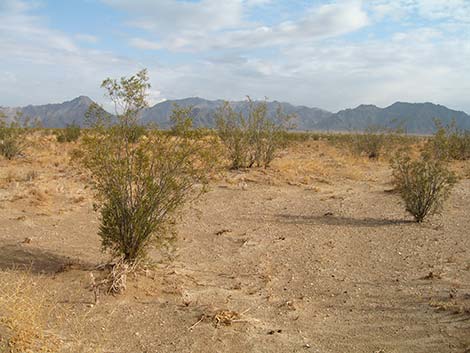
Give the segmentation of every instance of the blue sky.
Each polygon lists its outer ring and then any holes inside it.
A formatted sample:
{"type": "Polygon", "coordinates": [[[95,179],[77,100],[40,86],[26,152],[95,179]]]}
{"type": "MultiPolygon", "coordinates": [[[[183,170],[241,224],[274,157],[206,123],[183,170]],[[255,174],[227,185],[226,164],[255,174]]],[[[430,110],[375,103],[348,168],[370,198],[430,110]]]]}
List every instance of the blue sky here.
{"type": "Polygon", "coordinates": [[[246,95],[318,107],[334,111],[364,103],[386,106],[396,101],[424,102],[429,101],[470,112],[470,0],[226,0],[0,0],[0,107],[61,102],[84,94],[106,105],[99,83],[105,78],[131,75],[141,68],[148,68],[152,85],[149,99],[152,104],[167,99],[195,96],[211,99],[243,99],[246,95]]]}

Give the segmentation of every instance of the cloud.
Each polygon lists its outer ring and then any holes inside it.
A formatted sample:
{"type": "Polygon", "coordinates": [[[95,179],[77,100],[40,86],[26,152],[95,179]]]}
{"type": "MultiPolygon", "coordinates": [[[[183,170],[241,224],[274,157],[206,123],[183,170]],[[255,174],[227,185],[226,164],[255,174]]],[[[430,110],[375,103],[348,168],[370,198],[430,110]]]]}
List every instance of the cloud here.
{"type": "Polygon", "coordinates": [[[380,18],[389,15],[397,20],[406,16],[417,16],[423,19],[430,20],[438,20],[456,22],[470,23],[470,3],[466,0],[382,0],[371,0],[369,7],[380,18]]]}
{"type": "Polygon", "coordinates": [[[75,38],[79,41],[91,44],[95,44],[98,43],[99,40],[97,36],[95,36],[88,34],[87,34],[80,33],[75,35],[75,38]]]}
{"type": "MultiPolygon", "coordinates": [[[[295,44],[299,44],[342,35],[353,32],[367,26],[369,20],[366,12],[362,9],[360,1],[342,1],[308,8],[303,16],[295,20],[291,20],[268,26],[242,20],[244,14],[254,5],[268,4],[267,0],[259,0],[246,2],[230,0],[223,2],[223,7],[219,1],[205,0],[198,2],[170,4],[161,0],[153,2],[140,0],[136,3],[132,2],[133,11],[138,13],[138,18],[129,22],[132,25],[146,30],[156,38],[151,41],[139,38],[131,38],[128,43],[136,48],[153,50],[163,48],[174,51],[191,51],[195,52],[233,48],[244,48],[265,47],[295,44]],[[153,13],[143,17],[142,12],[153,13]],[[220,15],[231,12],[230,16],[220,15]],[[215,15],[217,19],[210,20],[215,15]]],[[[120,8],[130,8],[131,4],[130,0],[103,0],[107,3],[120,8]]]]}
{"type": "Polygon", "coordinates": [[[247,94],[255,98],[268,98],[332,110],[368,103],[384,106],[397,101],[432,101],[470,112],[470,104],[466,96],[470,89],[470,45],[468,39],[467,2],[456,0],[443,1],[401,0],[340,1],[306,2],[302,0],[283,2],[273,0],[183,1],[155,0],[102,0],[111,6],[106,10],[124,12],[122,23],[116,22],[104,32],[93,32],[96,41],[86,33],[65,33],[48,26],[51,20],[37,15],[36,10],[39,5],[21,0],[5,0],[0,3],[0,105],[33,104],[62,101],[84,94],[105,103],[100,83],[103,78],[131,75],[144,66],[149,69],[152,84],[151,103],[167,99],[197,96],[213,99],[243,99],[247,94]],[[120,33],[120,55],[116,51],[100,49],[107,41],[109,32],[120,33]]]}
{"type": "Polygon", "coordinates": [[[139,49],[150,50],[157,50],[162,49],[162,45],[156,42],[147,40],[142,38],[133,38],[129,40],[129,44],[134,47],[139,49]]]}
{"type": "Polygon", "coordinates": [[[386,106],[396,101],[424,102],[429,101],[448,105],[453,108],[470,111],[466,96],[461,93],[470,91],[470,82],[468,75],[470,71],[470,63],[466,58],[470,57],[470,43],[459,39],[450,40],[431,28],[419,28],[386,39],[378,38],[352,42],[341,39],[306,46],[286,47],[276,54],[263,58],[257,58],[247,54],[242,56],[223,55],[192,64],[176,66],[166,72],[156,68],[151,70],[151,76],[157,78],[156,85],[166,98],[174,98],[197,95],[213,99],[242,99],[248,94],[255,98],[262,98],[266,96],[272,99],[310,106],[317,106],[334,111],[364,103],[386,106]]]}
{"type": "Polygon", "coordinates": [[[10,74],[3,76],[0,88],[1,105],[39,104],[67,100],[82,94],[93,95],[101,97],[102,93],[99,89],[100,80],[105,77],[111,75],[121,76],[125,71],[131,73],[139,66],[134,62],[106,51],[85,49],[79,45],[80,38],[67,35],[59,31],[50,29],[44,22],[42,18],[32,14],[35,7],[29,2],[18,0],[8,0],[1,5],[0,18],[0,67],[10,74]]]}
{"type": "Polygon", "coordinates": [[[192,30],[204,32],[234,27],[240,25],[242,21],[243,2],[239,0],[202,0],[197,2],[164,0],[102,0],[104,3],[134,15],[135,19],[131,20],[129,23],[139,28],[160,33],[168,33],[175,30],[182,31],[192,31],[192,30]]]}
{"type": "Polygon", "coordinates": [[[41,3],[37,1],[31,1],[25,2],[27,1],[13,0],[3,0],[0,4],[0,13],[5,13],[16,14],[35,9],[41,6],[41,3]]]}

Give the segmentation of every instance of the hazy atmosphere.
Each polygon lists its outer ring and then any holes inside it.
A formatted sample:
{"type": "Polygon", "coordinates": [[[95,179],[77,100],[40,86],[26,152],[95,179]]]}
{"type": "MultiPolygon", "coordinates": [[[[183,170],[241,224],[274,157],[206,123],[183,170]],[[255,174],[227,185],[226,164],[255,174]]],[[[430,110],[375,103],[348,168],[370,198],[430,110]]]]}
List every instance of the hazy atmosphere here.
{"type": "Polygon", "coordinates": [[[396,101],[440,103],[456,110],[470,111],[468,96],[470,89],[470,2],[465,0],[340,0],[336,1],[216,0],[186,1],[158,0],[1,0],[0,5],[0,106],[16,106],[62,102],[84,94],[101,103],[105,102],[98,86],[104,77],[127,76],[144,67],[148,68],[151,79],[150,104],[164,100],[195,96],[211,99],[240,100],[247,95],[326,109],[333,112],[362,104],[389,105],[396,101]]]}

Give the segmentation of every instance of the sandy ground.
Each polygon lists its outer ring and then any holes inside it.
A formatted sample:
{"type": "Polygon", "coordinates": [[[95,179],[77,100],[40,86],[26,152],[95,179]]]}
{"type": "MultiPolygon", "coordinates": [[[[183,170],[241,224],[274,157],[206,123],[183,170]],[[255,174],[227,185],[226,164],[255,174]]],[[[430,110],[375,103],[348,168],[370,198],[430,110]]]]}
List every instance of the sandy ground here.
{"type": "Polygon", "coordinates": [[[462,179],[456,187],[442,214],[421,225],[415,224],[404,211],[398,196],[391,192],[390,171],[385,162],[373,162],[347,156],[322,142],[308,142],[288,148],[270,169],[235,173],[227,172],[212,182],[210,191],[195,203],[187,207],[178,225],[178,238],[167,249],[151,252],[156,266],[129,279],[127,292],[118,296],[102,296],[96,306],[89,288],[91,270],[108,258],[100,252],[97,215],[92,211],[92,200],[83,178],[69,162],[68,153],[74,145],[57,145],[44,137],[27,157],[14,161],[0,160],[0,268],[0,283],[23,273],[46,295],[48,311],[45,329],[60,340],[61,352],[237,352],[397,353],[470,352],[470,180],[462,179]]]}

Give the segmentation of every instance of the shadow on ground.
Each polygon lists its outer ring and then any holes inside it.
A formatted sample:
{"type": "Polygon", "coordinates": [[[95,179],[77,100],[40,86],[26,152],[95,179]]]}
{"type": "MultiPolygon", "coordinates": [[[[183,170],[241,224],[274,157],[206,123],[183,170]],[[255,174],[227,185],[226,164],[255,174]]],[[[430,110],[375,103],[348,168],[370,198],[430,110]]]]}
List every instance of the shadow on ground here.
{"type": "Polygon", "coordinates": [[[76,260],[69,257],[57,255],[40,249],[35,248],[25,244],[11,244],[0,247],[0,270],[27,270],[33,273],[38,273],[53,274],[59,272],[61,272],[74,267],[86,267],[86,265],[80,263],[76,260]]]}
{"type": "Polygon", "coordinates": [[[338,226],[372,227],[386,226],[406,224],[413,224],[414,222],[410,220],[396,219],[387,219],[365,218],[357,218],[337,216],[333,215],[311,216],[307,216],[287,214],[278,214],[277,217],[280,222],[294,224],[312,224],[338,226]]]}

